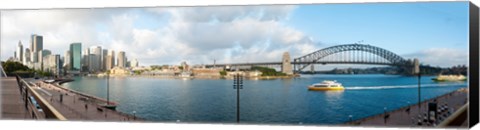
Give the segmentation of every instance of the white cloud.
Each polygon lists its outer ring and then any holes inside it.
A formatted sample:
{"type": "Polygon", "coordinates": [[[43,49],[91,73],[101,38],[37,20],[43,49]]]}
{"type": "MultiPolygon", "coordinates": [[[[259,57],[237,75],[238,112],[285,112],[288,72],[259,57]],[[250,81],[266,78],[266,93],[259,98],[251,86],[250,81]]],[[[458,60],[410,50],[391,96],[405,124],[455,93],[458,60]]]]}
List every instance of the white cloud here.
{"type": "Polygon", "coordinates": [[[320,46],[301,31],[284,24],[287,20],[296,6],[282,5],[280,6],[231,6],[197,7],[156,8],[128,9],[124,8],[114,9],[97,9],[43,10],[7,11],[2,13],[2,60],[11,56],[18,40],[22,40],[23,46],[28,47],[29,37],[33,32],[44,36],[44,48],[63,55],[64,51],[68,48],[68,44],[74,42],[82,42],[84,48],[95,45],[99,45],[117,51],[125,51],[129,59],[137,58],[142,65],[159,64],[177,64],[185,60],[193,64],[203,64],[213,63],[213,59],[217,59],[217,63],[238,62],[280,61],[282,53],[288,50],[293,58],[314,51],[320,46]],[[160,18],[146,23],[158,25],[154,28],[150,27],[140,27],[136,24],[143,22],[141,16],[160,18]]]}
{"type": "Polygon", "coordinates": [[[418,58],[421,63],[424,64],[428,64],[434,66],[446,67],[450,67],[458,65],[468,65],[468,50],[463,50],[448,48],[432,48],[424,50],[414,53],[405,55],[405,58],[411,59],[416,58],[418,58]]]}

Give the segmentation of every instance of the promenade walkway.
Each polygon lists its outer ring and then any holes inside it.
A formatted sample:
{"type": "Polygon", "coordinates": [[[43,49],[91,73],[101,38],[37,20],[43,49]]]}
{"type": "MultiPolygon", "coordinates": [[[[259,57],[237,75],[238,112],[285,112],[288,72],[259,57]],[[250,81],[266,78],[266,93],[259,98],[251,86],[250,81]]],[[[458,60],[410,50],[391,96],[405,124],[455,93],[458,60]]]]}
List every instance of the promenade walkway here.
{"type": "Polygon", "coordinates": [[[140,121],[137,117],[101,107],[97,99],[92,99],[92,97],[87,97],[83,95],[74,92],[59,88],[59,87],[54,85],[41,82],[37,82],[37,87],[34,87],[34,90],[38,92],[43,98],[47,99],[49,103],[53,106],[69,120],[95,121],[116,121],[114,122],[123,121],[140,121]]]}
{"type": "MultiPolygon", "coordinates": [[[[436,98],[425,101],[421,103],[421,107],[417,104],[405,107],[392,111],[370,117],[365,118],[346,123],[346,125],[373,126],[404,127],[433,127],[437,124],[445,119],[461,107],[467,103],[467,95],[468,93],[466,89],[459,89],[459,90],[440,96],[436,98]],[[431,122],[427,120],[431,119],[427,116],[428,103],[436,101],[438,109],[438,119],[434,119],[437,121],[431,122]]],[[[469,127],[465,125],[466,126],[458,126],[461,127],[469,127]]]]}
{"type": "Polygon", "coordinates": [[[0,98],[1,104],[1,109],[0,118],[3,119],[21,119],[19,120],[27,119],[31,119],[31,117],[25,107],[25,103],[23,102],[19,88],[15,78],[13,77],[2,77],[1,80],[0,90],[1,94],[1,100],[0,98]]]}

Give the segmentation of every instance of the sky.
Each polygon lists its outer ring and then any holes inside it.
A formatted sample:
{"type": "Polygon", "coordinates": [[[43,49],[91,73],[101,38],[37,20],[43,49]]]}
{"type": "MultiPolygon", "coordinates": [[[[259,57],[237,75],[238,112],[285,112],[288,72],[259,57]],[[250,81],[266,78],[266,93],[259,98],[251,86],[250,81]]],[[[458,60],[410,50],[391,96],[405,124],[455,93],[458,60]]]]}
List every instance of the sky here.
{"type": "Polygon", "coordinates": [[[112,49],[116,52],[125,51],[128,59],[137,59],[141,65],[180,64],[183,60],[190,64],[213,64],[214,59],[218,63],[260,62],[281,61],[283,52],[289,52],[292,58],[299,57],[330,46],[359,42],[383,48],[406,58],[419,58],[421,63],[435,66],[448,67],[460,64],[468,64],[468,2],[428,2],[426,3],[382,3],[346,4],[280,5],[246,6],[171,7],[141,8],[111,8],[77,9],[21,10],[10,10],[1,12],[1,60],[5,60],[13,55],[19,40],[25,48],[30,47],[30,34],[42,35],[44,44],[43,48],[51,50],[53,54],[59,54],[63,56],[70,43],[81,42],[83,49],[92,46],[100,46],[104,49],[112,49]]]}

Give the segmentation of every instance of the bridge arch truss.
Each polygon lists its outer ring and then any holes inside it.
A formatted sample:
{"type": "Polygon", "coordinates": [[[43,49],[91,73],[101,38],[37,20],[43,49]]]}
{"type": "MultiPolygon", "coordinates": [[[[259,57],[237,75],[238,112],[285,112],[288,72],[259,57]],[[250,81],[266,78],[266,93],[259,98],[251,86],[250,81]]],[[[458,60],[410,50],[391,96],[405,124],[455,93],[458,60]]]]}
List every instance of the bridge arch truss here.
{"type": "Polygon", "coordinates": [[[310,65],[317,64],[329,64],[333,63],[338,64],[366,64],[379,65],[402,66],[408,66],[411,64],[406,60],[400,56],[392,52],[382,48],[370,45],[360,44],[345,44],[341,45],[333,46],[319,50],[301,57],[295,58],[293,62],[295,66],[293,67],[297,71],[301,71],[305,68],[310,65]],[[335,54],[341,55],[336,57],[335,54]]]}

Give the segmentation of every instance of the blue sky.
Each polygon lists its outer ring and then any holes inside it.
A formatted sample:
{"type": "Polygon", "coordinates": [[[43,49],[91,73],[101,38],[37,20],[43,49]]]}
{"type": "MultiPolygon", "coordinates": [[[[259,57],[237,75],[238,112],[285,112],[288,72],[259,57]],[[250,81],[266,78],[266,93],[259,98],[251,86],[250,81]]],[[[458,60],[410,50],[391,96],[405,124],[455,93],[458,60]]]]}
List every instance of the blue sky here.
{"type": "Polygon", "coordinates": [[[363,44],[368,44],[387,49],[406,58],[419,58],[423,63],[446,67],[459,64],[466,64],[468,60],[468,2],[429,2],[425,3],[387,3],[341,4],[289,5],[255,6],[178,7],[132,8],[80,9],[54,10],[43,10],[39,11],[25,10],[3,11],[2,16],[2,61],[13,55],[13,50],[20,39],[27,48],[30,34],[35,33],[44,36],[44,48],[49,49],[54,53],[63,55],[71,42],[82,42],[84,49],[90,46],[99,45],[103,48],[126,52],[129,59],[138,59],[141,65],[166,64],[178,64],[184,60],[192,64],[211,64],[215,58],[217,63],[248,62],[279,61],[283,52],[289,52],[293,58],[301,56],[326,47],[342,44],[348,44],[363,40],[363,44]]]}
{"type": "Polygon", "coordinates": [[[406,54],[428,48],[437,47],[435,46],[463,49],[467,49],[468,39],[468,10],[466,2],[439,2],[437,3],[388,3],[380,4],[376,3],[364,4],[338,4],[308,5],[302,6],[294,11],[291,19],[288,23],[326,44],[338,44],[353,43],[362,40],[366,43],[384,48],[399,54],[406,54]]]}

